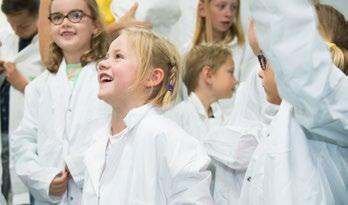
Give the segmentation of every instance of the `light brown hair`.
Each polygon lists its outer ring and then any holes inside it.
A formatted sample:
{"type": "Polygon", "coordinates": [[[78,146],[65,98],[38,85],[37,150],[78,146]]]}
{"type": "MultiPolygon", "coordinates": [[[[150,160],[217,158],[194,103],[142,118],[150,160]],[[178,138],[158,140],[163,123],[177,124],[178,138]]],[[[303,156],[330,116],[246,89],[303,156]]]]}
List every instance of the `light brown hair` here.
{"type": "Polygon", "coordinates": [[[211,68],[214,73],[225,63],[228,58],[232,58],[231,48],[222,44],[204,43],[205,44],[198,45],[192,48],[186,57],[185,67],[184,82],[186,84],[189,94],[197,88],[198,82],[199,77],[203,67],[208,66],[211,68]]]}
{"type": "Polygon", "coordinates": [[[163,108],[168,108],[174,101],[178,93],[182,70],[181,65],[180,56],[175,46],[167,40],[157,35],[151,31],[139,28],[127,28],[121,31],[121,33],[127,36],[127,37],[133,45],[138,58],[139,66],[139,71],[137,74],[136,81],[134,84],[134,89],[147,78],[146,77],[153,68],[161,68],[164,72],[164,77],[162,82],[158,86],[154,87],[148,100],[148,102],[163,108]]]}
{"type": "MultiPolygon", "coordinates": [[[[197,12],[195,30],[193,38],[193,47],[202,43],[203,42],[213,42],[213,30],[211,22],[211,18],[209,10],[209,7],[211,0],[200,0],[197,4],[202,3],[204,4],[204,8],[207,13],[207,15],[205,18],[200,16],[198,11],[199,7],[198,5],[197,8],[197,12]]],[[[240,0],[236,0],[238,1],[238,6],[236,14],[236,18],[235,23],[232,24],[229,30],[225,33],[224,38],[222,41],[225,43],[229,43],[230,42],[235,38],[237,38],[238,45],[242,45],[245,41],[241,22],[240,7],[240,0]]]]}
{"type": "Polygon", "coordinates": [[[332,55],[332,59],[334,64],[338,67],[348,76],[348,24],[345,19],[344,15],[331,6],[320,4],[316,4],[315,6],[317,14],[319,21],[319,30],[324,40],[328,42],[328,46],[332,55]]]}
{"type": "MultiPolygon", "coordinates": [[[[103,26],[99,12],[98,7],[95,0],[84,0],[90,10],[93,22],[98,26],[99,30],[97,33],[92,36],[90,44],[90,49],[83,54],[80,59],[82,67],[91,62],[96,62],[103,58],[106,54],[108,47],[108,43],[106,33],[103,26]]],[[[63,51],[55,42],[51,42],[49,46],[49,52],[47,62],[44,63],[47,65],[47,69],[52,73],[57,73],[61,62],[63,58],[63,51]]],[[[55,0],[51,0],[50,9],[52,2],[55,0]]]]}

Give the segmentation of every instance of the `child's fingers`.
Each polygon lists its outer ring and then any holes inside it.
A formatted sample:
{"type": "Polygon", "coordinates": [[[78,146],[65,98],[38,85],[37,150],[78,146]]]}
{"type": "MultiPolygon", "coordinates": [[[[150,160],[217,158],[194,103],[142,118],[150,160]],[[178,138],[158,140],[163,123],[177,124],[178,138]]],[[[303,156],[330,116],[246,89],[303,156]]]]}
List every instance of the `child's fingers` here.
{"type": "Polygon", "coordinates": [[[134,17],[137,9],[138,8],[138,4],[139,3],[135,2],[127,13],[128,15],[134,17]]]}

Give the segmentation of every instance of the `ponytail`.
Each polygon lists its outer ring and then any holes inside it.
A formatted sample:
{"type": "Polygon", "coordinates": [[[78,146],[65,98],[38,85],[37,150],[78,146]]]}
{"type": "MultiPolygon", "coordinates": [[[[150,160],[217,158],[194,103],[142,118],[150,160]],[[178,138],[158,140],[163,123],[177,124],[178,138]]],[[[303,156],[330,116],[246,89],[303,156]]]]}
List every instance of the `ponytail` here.
{"type": "Polygon", "coordinates": [[[344,15],[331,6],[327,5],[320,4],[316,4],[315,6],[319,21],[319,30],[322,36],[327,43],[329,49],[331,53],[333,63],[338,67],[347,75],[348,73],[348,23],[345,19],[344,15]]]}

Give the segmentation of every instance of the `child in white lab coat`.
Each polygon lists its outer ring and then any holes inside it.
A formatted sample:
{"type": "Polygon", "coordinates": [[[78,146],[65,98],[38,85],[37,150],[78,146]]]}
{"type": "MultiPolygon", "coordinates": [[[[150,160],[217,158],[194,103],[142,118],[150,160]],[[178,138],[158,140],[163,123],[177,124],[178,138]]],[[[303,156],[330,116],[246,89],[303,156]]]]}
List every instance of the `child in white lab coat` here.
{"type": "MultiPolygon", "coordinates": [[[[35,204],[79,204],[82,193],[84,174],[85,169],[82,162],[82,155],[91,142],[88,134],[96,126],[100,125],[105,117],[109,115],[111,111],[110,107],[97,98],[98,83],[95,62],[101,59],[106,54],[106,46],[105,33],[99,18],[97,4],[92,0],[52,0],[49,5],[49,16],[51,33],[53,41],[50,45],[47,61],[47,70],[26,87],[24,116],[17,130],[13,133],[11,144],[16,172],[29,189],[35,199],[35,204]]],[[[41,33],[42,37],[49,33],[41,33]]]]}
{"type": "MultiPolygon", "coordinates": [[[[166,116],[174,121],[187,132],[198,139],[203,144],[207,138],[207,134],[213,130],[223,125],[226,115],[225,117],[220,107],[216,102],[221,99],[231,97],[234,89],[237,82],[234,77],[234,65],[230,48],[222,45],[212,44],[202,44],[195,47],[188,53],[185,65],[186,69],[184,80],[188,88],[189,96],[186,100],[180,103],[165,113],[166,116]]],[[[213,183],[211,188],[214,194],[214,199],[216,203],[221,204],[215,193],[215,183],[218,179],[214,178],[213,183]]],[[[217,166],[213,160],[213,176],[217,176],[215,174],[216,166],[217,166]]],[[[220,179],[224,181],[228,179],[220,179]]],[[[218,177],[223,177],[219,175],[218,177]]]]}
{"type": "MultiPolygon", "coordinates": [[[[240,6],[240,0],[199,0],[197,9],[196,26],[192,42],[189,47],[193,47],[205,42],[215,42],[227,44],[231,47],[235,67],[234,76],[240,83],[247,79],[251,72],[257,69],[257,60],[255,59],[249,46],[245,39],[241,23],[240,6]]],[[[230,114],[233,109],[233,98],[222,100],[220,100],[219,103],[222,109],[225,114],[230,114]]],[[[183,95],[185,100],[185,91],[183,95]]]]}
{"type": "Polygon", "coordinates": [[[261,74],[269,101],[277,102],[279,99],[272,98],[269,91],[275,81],[280,94],[283,98],[278,112],[271,124],[269,133],[265,141],[258,146],[246,174],[240,204],[314,204],[346,204],[348,178],[347,163],[348,152],[347,147],[347,98],[344,92],[348,87],[347,77],[336,66],[343,70],[346,65],[346,56],[337,54],[338,49],[345,52],[345,48],[341,49],[337,47],[345,37],[346,31],[337,33],[335,26],[346,29],[346,23],[343,16],[327,8],[317,8],[319,19],[319,26],[313,9],[307,1],[288,1],[284,2],[263,0],[256,0],[253,6],[253,15],[256,25],[258,37],[265,54],[258,52],[260,61],[265,66],[261,74]],[[274,76],[270,82],[264,73],[269,69],[269,60],[273,65],[274,76]],[[332,51],[333,64],[328,51],[332,51]],[[301,11],[301,15],[296,15],[295,11],[301,11]],[[325,40],[330,42],[323,43],[322,36],[325,40]],[[336,61],[337,57],[344,61],[336,61]],[[324,27],[323,22],[329,22],[324,27]],[[318,27],[321,32],[322,38],[319,34],[318,27]],[[321,13],[320,9],[327,10],[321,13]]]}
{"type": "Polygon", "coordinates": [[[98,132],[93,134],[96,140],[86,153],[84,162],[87,168],[83,197],[83,204],[97,204],[110,205],[116,202],[120,204],[213,204],[209,191],[211,175],[207,168],[210,161],[201,144],[182,130],[176,124],[161,116],[161,110],[171,104],[177,96],[181,71],[179,56],[174,46],[166,40],[147,30],[136,28],[130,28],[122,31],[119,37],[112,42],[107,55],[98,65],[98,76],[100,87],[98,96],[113,107],[112,117],[98,132]]]}
{"type": "Polygon", "coordinates": [[[2,28],[0,32],[0,71],[1,75],[0,86],[1,128],[1,137],[3,152],[1,155],[3,166],[3,180],[2,190],[6,199],[11,200],[13,205],[20,204],[29,203],[29,194],[25,187],[18,178],[15,173],[10,159],[9,146],[9,137],[19,124],[23,114],[24,100],[24,90],[26,85],[44,70],[40,57],[37,30],[37,24],[39,5],[39,0],[2,0],[1,9],[5,16],[11,28],[2,28]],[[11,189],[11,194],[9,194],[11,189]]]}
{"type": "Polygon", "coordinates": [[[212,105],[220,99],[231,97],[234,89],[237,82],[234,77],[234,64],[231,52],[229,48],[223,45],[211,44],[203,44],[195,47],[189,52],[186,58],[184,81],[187,87],[189,95],[188,99],[178,104],[165,113],[166,116],[174,121],[187,132],[202,142],[204,141],[207,133],[214,127],[221,126],[224,121],[224,116],[218,104],[212,105]]]}

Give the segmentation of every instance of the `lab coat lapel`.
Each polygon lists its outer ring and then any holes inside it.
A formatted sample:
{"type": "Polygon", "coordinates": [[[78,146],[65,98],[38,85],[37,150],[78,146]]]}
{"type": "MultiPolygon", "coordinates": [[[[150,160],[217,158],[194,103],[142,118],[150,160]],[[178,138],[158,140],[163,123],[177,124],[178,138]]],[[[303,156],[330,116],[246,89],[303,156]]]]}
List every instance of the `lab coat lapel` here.
{"type": "Polygon", "coordinates": [[[107,147],[109,133],[111,126],[108,122],[108,125],[106,126],[99,132],[94,136],[95,143],[87,150],[84,158],[84,162],[86,166],[88,174],[91,180],[91,182],[94,188],[96,193],[98,193],[98,192],[100,181],[101,174],[104,167],[105,159],[106,145],[107,147]]]}
{"type": "Polygon", "coordinates": [[[57,136],[61,139],[63,138],[66,123],[65,122],[65,117],[71,93],[69,86],[69,84],[66,73],[66,65],[65,60],[63,60],[60,65],[58,72],[55,74],[49,75],[49,80],[48,80],[50,92],[52,97],[52,109],[55,116],[55,123],[54,127],[56,135],[57,136]]]}
{"type": "MultiPolygon", "coordinates": [[[[95,87],[97,83],[97,78],[96,67],[95,63],[90,63],[88,64],[82,68],[79,76],[75,84],[74,88],[72,92],[71,101],[77,101],[82,100],[89,99],[93,96],[89,96],[95,87]]],[[[88,104],[88,102],[80,102],[83,103],[88,104]]],[[[89,107],[87,106],[83,106],[87,108],[89,107]]]]}

